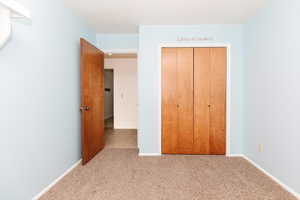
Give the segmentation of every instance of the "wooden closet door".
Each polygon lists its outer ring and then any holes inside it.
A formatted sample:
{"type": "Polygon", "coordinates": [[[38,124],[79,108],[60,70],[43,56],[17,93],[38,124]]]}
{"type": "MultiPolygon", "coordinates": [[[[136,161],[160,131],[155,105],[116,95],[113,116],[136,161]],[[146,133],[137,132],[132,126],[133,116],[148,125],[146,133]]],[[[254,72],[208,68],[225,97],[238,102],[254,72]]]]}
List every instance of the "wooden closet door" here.
{"type": "Polygon", "coordinates": [[[177,50],[176,48],[163,48],[162,51],[162,110],[162,153],[168,154],[169,153],[176,153],[177,149],[177,136],[178,124],[177,97],[177,50]]]}
{"type": "Polygon", "coordinates": [[[227,56],[227,52],[226,48],[195,48],[194,61],[195,65],[194,66],[194,119],[194,154],[200,154],[221,155],[225,154],[226,148],[226,76],[227,56]]]}
{"type": "Polygon", "coordinates": [[[188,154],[193,152],[193,112],[194,108],[193,103],[193,48],[163,48],[162,53],[162,153],[171,154],[175,153],[182,154],[188,154]]]}
{"type": "Polygon", "coordinates": [[[178,110],[178,120],[177,153],[186,154],[190,154],[193,152],[194,136],[194,97],[193,99],[194,93],[194,69],[193,48],[177,48],[177,92],[178,106],[177,104],[178,110]]]}
{"type": "Polygon", "coordinates": [[[211,79],[210,102],[211,106],[210,109],[210,154],[217,154],[224,155],[226,152],[226,91],[227,57],[227,48],[211,48],[211,79]]]}
{"type": "Polygon", "coordinates": [[[194,154],[210,154],[210,104],[211,72],[211,65],[210,48],[195,48],[194,51],[194,154]]]}

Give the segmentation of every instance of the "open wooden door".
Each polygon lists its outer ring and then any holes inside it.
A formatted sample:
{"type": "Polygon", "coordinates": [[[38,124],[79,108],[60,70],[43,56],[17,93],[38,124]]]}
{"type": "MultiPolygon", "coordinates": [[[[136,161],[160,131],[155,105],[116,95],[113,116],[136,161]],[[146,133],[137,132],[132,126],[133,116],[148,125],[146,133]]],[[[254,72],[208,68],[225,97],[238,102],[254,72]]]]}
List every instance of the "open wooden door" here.
{"type": "Polygon", "coordinates": [[[92,158],[104,148],[104,53],[100,50],[85,40],[81,38],[80,42],[81,46],[81,89],[81,123],[82,145],[82,163],[83,165],[90,161],[92,158]]]}

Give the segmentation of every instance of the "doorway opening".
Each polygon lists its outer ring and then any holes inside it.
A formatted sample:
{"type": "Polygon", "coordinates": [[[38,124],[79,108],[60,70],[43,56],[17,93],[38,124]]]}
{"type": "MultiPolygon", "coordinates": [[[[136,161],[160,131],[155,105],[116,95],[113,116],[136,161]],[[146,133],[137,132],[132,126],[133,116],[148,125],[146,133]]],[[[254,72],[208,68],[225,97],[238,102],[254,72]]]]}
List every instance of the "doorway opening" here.
{"type": "Polygon", "coordinates": [[[114,73],[113,69],[104,69],[104,101],[105,105],[104,112],[104,120],[105,129],[113,129],[114,127],[114,123],[113,125],[114,119],[114,111],[113,113],[114,107],[114,73]]]}
{"type": "Polygon", "coordinates": [[[130,149],[137,149],[137,103],[138,99],[137,94],[137,54],[133,53],[106,53],[104,60],[104,115],[105,123],[104,121],[105,129],[104,131],[105,135],[105,148],[130,149]]]}

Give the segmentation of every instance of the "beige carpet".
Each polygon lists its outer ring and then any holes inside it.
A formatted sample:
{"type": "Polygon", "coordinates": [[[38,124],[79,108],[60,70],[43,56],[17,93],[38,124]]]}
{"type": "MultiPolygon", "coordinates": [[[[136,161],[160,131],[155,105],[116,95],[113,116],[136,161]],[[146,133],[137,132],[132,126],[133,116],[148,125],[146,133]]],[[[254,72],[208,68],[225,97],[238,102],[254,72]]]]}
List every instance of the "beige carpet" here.
{"type": "Polygon", "coordinates": [[[292,200],[296,199],[245,160],[241,158],[228,158],[221,156],[171,156],[171,155],[159,157],[138,157],[137,150],[131,149],[104,149],[102,153],[98,154],[89,164],[83,167],[79,166],[75,169],[49,191],[41,200],[246,200],[292,200]]]}
{"type": "Polygon", "coordinates": [[[109,129],[105,129],[105,137],[106,135],[105,142],[105,148],[116,148],[129,149],[133,148],[136,149],[137,147],[137,130],[130,129],[126,130],[119,130],[109,129]]]}

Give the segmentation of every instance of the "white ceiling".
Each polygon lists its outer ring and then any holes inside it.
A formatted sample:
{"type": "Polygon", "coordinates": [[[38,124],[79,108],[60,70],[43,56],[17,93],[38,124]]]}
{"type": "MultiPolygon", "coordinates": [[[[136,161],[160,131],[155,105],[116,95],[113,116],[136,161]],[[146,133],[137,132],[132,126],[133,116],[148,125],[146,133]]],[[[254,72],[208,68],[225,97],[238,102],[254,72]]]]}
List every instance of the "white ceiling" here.
{"type": "Polygon", "coordinates": [[[137,33],[139,24],[148,25],[184,25],[207,24],[232,24],[245,23],[249,17],[253,15],[263,4],[265,0],[65,0],[67,6],[73,9],[77,15],[83,17],[98,33],[137,33]]]}

